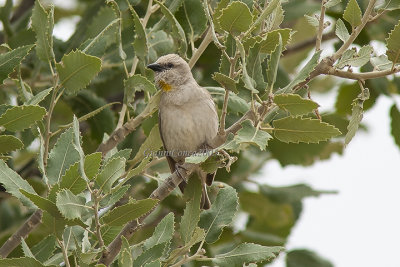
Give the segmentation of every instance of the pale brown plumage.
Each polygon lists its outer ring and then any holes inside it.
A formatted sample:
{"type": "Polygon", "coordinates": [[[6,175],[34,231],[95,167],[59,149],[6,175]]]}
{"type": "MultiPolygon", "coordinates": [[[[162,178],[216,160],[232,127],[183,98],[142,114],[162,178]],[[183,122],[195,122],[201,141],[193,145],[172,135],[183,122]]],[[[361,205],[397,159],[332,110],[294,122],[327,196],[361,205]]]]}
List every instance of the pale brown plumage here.
{"type": "MultiPolygon", "coordinates": [[[[170,54],[161,57],[153,64],[147,66],[155,71],[155,81],[159,88],[163,90],[161,97],[159,108],[159,127],[160,133],[165,150],[169,151],[171,156],[166,157],[172,173],[175,171],[176,163],[183,164],[187,154],[178,152],[197,152],[203,149],[211,148],[211,140],[217,135],[218,127],[218,118],[216,109],[212,98],[208,91],[197,84],[192,75],[189,65],[180,57],[174,54],[170,54]]],[[[197,172],[201,178],[203,187],[202,202],[202,208],[207,209],[211,206],[206,189],[206,184],[211,185],[215,174],[206,174],[200,168],[197,172]]],[[[182,182],[179,186],[183,192],[186,182],[182,182]]]]}

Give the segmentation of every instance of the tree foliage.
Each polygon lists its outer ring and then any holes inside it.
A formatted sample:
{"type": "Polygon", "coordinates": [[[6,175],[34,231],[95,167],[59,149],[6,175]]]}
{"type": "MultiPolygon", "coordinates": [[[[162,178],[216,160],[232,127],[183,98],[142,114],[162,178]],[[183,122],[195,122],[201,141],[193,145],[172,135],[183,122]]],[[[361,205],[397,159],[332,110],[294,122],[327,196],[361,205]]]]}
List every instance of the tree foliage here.
{"type": "MultiPolygon", "coordinates": [[[[304,184],[278,188],[251,180],[251,176],[271,160],[278,160],[283,166],[291,164],[308,165],[341,152],[356,134],[366,110],[383,94],[399,94],[398,79],[389,77],[400,71],[400,23],[390,24],[399,20],[399,1],[363,1],[322,0],[321,4],[310,1],[229,1],[174,0],[160,1],[110,0],[80,1],[71,9],[49,5],[39,0],[27,5],[15,6],[8,0],[0,10],[3,29],[0,33],[0,183],[4,192],[0,199],[0,265],[31,266],[93,266],[98,263],[126,266],[179,266],[183,265],[254,266],[273,261],[283,250],[291,230],[301,215],[303,198],[329,193],[315,190],[304,184]],[[145,67],[160,56],[174,52],[187,60],[197,81],[211,93],[218,108],[221,129],[215,140],[215,155],[192,156],[188,161],[208,172],[217,171],[216,182],[208,189],[213,203],[209,210],[200,210],[200,184],[195,174],[190,178],[184,197],[172,189],[194,170],[189,168],[170,174],[166,159],[156,154],[162,144],[158,130],[157,108],[160,95],[153,82],[153,73],[145,67]],[[320,105],[311,99],[312,92],[321,90],[321,83],[326,91],[338,90],[335,109],[322,114],[318,110],[320,105]],[[68,41],[54,37],[55,25],[72,16],[79,16],[79,21],[68,41]],[[329,55],[321,51],[321,43],[328,39],[335,39],[335,52],[329,55]],[[386,43],[386,54],[378,54],[371,41],[386,43]],[[248,217],[240,226],[236,217],[239,212],[248,217]],[[339,82],[339,88],[329,81],[333,77],[339,82]],[[326,15],[332,18],[334,26],[326,22],[326,15]],[[249,179],[257,186],[247,187],[249,179]]],[[[310,251],[295,250],[287,253],[287,266],[332,266],[329,262],[310,251]]],[[[394,103],[390,110],[392,134],[396,145],[400,146],[399,109],[394,103]]]]}

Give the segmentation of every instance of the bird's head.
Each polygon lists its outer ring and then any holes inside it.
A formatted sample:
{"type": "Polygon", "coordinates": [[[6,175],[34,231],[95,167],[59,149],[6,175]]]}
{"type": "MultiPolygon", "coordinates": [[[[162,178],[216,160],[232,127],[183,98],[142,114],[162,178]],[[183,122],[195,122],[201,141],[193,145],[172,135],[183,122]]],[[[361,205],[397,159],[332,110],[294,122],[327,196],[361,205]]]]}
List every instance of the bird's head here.
{"type": "Polygon", "coordinates": [[[190,68],[186,61],[182,59],[179,55],[173,54],[169,54],[158,58],[156,62],[148,65],[147,67],[151,69],[155,72],[155,81],[159,88],[165,91],[169,91],[175,89],[181,85],[186,83],[189,79],[193,78],[190,68]]]}

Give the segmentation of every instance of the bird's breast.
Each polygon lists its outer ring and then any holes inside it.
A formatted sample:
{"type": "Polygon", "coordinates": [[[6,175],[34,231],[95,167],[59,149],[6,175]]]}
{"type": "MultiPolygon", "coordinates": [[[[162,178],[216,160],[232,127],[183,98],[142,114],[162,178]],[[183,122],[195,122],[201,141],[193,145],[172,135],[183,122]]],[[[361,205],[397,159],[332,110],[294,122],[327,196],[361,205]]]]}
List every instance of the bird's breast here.
{"type": "Polygon", "coordinates": [[[199,101],[177,106],[171,105],[160,106],[160,110],[159,115],[161,119],[160,129],[163,137],[165,149],[169,151],[183,152],[194,152],[200,150],[198,149],[215,137],[217,133],[218,124],[218,120],[207,105],[204,101],[199,101]]]}

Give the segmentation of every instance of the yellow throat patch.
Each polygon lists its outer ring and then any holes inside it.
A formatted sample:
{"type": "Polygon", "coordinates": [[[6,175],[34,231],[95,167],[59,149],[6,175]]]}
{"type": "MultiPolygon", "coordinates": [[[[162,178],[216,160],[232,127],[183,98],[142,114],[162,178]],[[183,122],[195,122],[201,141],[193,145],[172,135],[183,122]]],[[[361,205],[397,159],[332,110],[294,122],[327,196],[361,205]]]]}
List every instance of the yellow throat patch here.
{"type": "Polygon", "coordinates": [[[166,92],[171,90],[172,88],[173,87],[169,84],[168,84],[162,80],[161,79],[158,83],[159,87],[164,91],[166,91],[166,92]]]}

